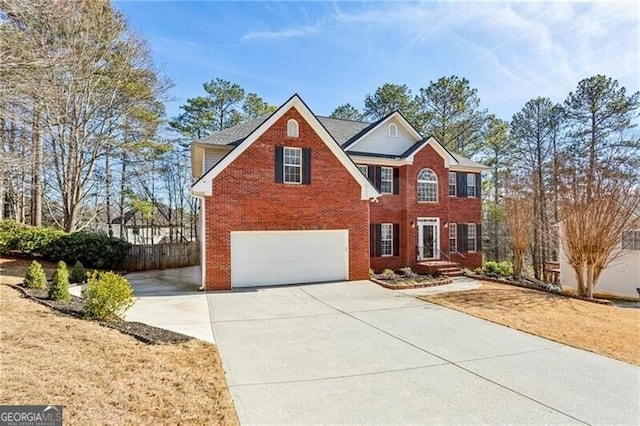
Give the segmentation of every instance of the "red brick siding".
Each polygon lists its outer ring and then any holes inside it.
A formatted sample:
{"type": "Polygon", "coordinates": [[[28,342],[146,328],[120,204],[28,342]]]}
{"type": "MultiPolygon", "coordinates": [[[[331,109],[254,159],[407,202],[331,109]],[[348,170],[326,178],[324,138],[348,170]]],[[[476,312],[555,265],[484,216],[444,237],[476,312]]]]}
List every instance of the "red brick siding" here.
{"type": "MultiPolygon", "coordinates": [[[[377,257],[371,258],[371,267],[378,272],[387,268],[396,269],[406,266],[414,267],[417,262],[417,241],[418,237],[417,218],[421,217],[430,218],[439,218],[440,224],[440,248],[443,253],[449,255],[449,232],[448,223],[481,223],[481,201],[476,198],[467,198],[449,197],[448,174],[449,170],[445,167],[444,160],[432,147],[427,146],[415,155],[413,165],[400,167],[400,190],[398,195],[383,195],[378,202],[371,205],[371,223],[399,223],[401,236],[400,245],[400,255],[395,257],[377,257]],[[417,176],[423,168],[429,168],[435,173],[438,179],[438,203],[421,203],[417,201],[417,176]]],[[[465,258],[457,257],[452,259],[463,266],[473,268],[481,266],[482,260],[481,253],[465,253],[465,258]]]]}
{"type": "Polygon", "coordinates": [[[213,196],[206,197],[206,286],[208,290],[231,289],[230,250],[230,231],[274,230],[349,229],[349,280],[367,279],[369,266],[369,202],[360,198],[361,190],[360,186],[298,112],[293,107],[213,180],[213,196]],[[311,148],[311,185],[302,185],[275,183],[274,170],[275,149],[277,145],[306,148],[311,148]],[[292,118],[299,122],[299,138],[286,137],[286,122],[292,118]]]}

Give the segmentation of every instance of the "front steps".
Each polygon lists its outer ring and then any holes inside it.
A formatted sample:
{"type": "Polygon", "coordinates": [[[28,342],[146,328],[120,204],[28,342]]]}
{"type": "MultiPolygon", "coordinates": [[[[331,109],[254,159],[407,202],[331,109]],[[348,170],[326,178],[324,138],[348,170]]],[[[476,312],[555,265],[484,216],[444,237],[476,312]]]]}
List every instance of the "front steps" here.
{"type": "Polygon", "coordinates": [[[423,261],[418,263],[414,271],[421,274],[438,275],[442,275],[450,277],[462,276],[463,272],[459,264],[454,262],[448,261],[423,261]]]}

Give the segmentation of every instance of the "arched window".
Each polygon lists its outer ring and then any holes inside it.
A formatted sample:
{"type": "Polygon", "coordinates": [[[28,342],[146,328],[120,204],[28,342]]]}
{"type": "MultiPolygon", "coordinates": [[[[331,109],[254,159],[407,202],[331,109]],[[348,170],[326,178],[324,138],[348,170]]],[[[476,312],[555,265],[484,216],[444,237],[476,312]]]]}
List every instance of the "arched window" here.
{"type": "Polygon", "coordinates": [[[397,137],[398,133],[397,129],[397,125],[394,123],[390,123],[388,127],[388,133],[389,137],[397,137]]]}
{"type": "Polygon", "coordinates": [[[287,123],[287,136],[290,137],[297,137],[299,136],[299,132],[298,123],[297,121],[293,119],[289,119],[287,123]]]}
{"type": "Polygon", "coordinates": [[[424,169],[419,172],[417,183],[417,196],[419,202],[438,202],[438,183],[436,174],[430,169],[424,169]]]}

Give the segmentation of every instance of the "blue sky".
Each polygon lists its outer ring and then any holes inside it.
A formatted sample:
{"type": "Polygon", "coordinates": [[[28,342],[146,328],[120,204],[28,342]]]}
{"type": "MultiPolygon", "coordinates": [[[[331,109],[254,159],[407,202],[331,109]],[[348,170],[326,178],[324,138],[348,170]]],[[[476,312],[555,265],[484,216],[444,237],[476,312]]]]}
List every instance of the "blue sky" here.
{"type": "Polygon", "coordinates": [[[443,76],[454,75],[467,78],[478,91],[484,108],[507,120],[534,96],[546,96],[557,102],[564,100],[581,79],[600,73],[615,78],[632,93],[640,88],[640,2],[374,2],[220,2],[118,1],[114,4],[124,13],[132,27],[148,40],[156,62],[174,82],[166,112],[173,117],[187,98],[204,94],[202,83],[217,77],[238,83],[248,92],[256,92],[270,103],[278,105],[298,92],[317,115],[329,115],[336,106],[347,102],[362,109],[365,95],[386,82],[407,84],[414,92],[443,76]]]}

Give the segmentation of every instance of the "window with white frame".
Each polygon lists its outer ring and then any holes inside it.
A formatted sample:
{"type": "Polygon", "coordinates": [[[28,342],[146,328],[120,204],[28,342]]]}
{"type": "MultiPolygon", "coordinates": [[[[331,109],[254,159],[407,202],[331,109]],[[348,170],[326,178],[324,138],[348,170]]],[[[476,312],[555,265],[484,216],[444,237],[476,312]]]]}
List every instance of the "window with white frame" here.
{"type": "Polygon", "coordinates": [[[476,250],[476,224],[475,224],[469,223],[471,224],[467,224],[467,251],[470,252],[475,252],[476,250]]]}
{"type": "Polygon", "coordinates": [[[366,165],[362,165],[358,164],[357,166],[359,170],[363,173],[365,177],[368,177],[368,166],[366,165]]]}
{"type": "Polygon", "coordinates": [[[457,224],[453,223],[449,223],[449,248],[450,252],[457,252],[457,224]]]}
{"type": "Polygon", "coordinates": [[[634,231],[629,231],[623,234],[622,241],[622,250],[640,250],[640,230],[632,230],[634,231]]]}
{"type": "Polygon", "coordinates": [[[299,135],[299,128],[298,123],[297,121],[293,119],[289,119],[287,122],[287,136],[290,137],[296,137],[296,139],[299,135]]]}
{"type": "Polygon", "coordinates": [[[453,196],[455,197],[457,193],[456,190],[457,180],[457,176],[455,172],[449,172],[448,178],[449,188],[449,196],[453,196]]]}
{"type": "Polygon", "coordinates": [[[393,168],[389,167],[381,167],[381,174],[380,189],[381,193],[386,194],[393,194],[393,168]]]}
{"type": "Polygon", "coordinates": [[[298,148],[284,147],[283,153],[284,175],[284,183],[301,183],[302,171],[302,149],[298,148]]]}
{"type": "Polygon", "coordinates": [[[396,137],[398,136],[398,132],[397,125],[394,123],[390,123],[388,127],[388,133],[389,137],[396,137]]]}
{"type": "Polygon", "coordinates": [[[437,177],[435,173],[430,169],[422,169],[418,176],[417,183],[417,196],[419,202],[438,202],[438,188],[437,177]]]}
{"type": "Polygon", "coordinates": [[[393,224],[381,224],[380,241],[380,256],[393,256],[393,224]]]}
{"type": "Polygon", "coordinates": [[[467,196],[470,197],[476,197],[476,175],[473,173],[467,173],[467,196]]]}

